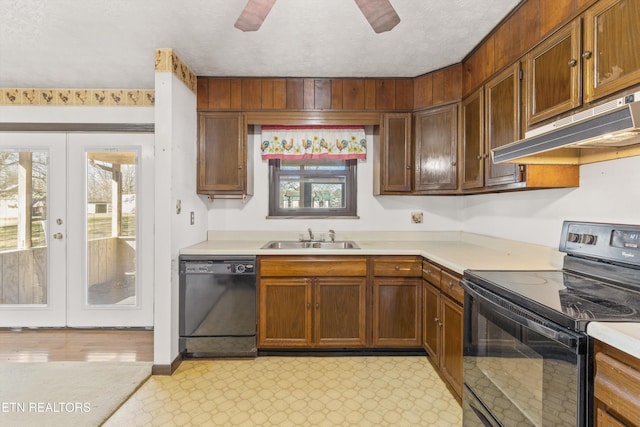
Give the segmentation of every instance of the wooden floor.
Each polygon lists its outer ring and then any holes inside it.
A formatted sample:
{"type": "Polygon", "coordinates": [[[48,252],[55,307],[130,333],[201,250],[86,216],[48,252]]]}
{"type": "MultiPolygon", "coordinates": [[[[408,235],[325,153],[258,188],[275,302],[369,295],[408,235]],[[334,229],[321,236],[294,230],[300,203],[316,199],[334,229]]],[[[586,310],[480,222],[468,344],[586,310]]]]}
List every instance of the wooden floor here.
{"type": "Polygon", "coordinates": [[[147,330],[89,330],[67,329],[33,329],[11,330],[0,330],[0,362],[32,362],[67,361],[153,361],[153,331],[147,330]]]}

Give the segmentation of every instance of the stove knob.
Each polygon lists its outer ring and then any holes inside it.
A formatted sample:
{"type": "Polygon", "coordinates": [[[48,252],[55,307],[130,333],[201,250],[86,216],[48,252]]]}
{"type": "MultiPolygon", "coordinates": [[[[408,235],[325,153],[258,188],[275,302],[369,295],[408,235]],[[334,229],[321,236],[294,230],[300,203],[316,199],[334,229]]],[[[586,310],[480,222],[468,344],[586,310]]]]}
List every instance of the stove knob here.
{"type": "Polygon", "coordinates": [[[579,243],[581,239],[581,235],[576,233],[568,233],[567,240],[568,242],[575,243],[579,243]]]}
{"type": "Polygon", "coordinates": [[[246,268],[244,264],[237,264],[235,269],[236,271],[236,273],[244,273],[246,269],[246,268]]]}

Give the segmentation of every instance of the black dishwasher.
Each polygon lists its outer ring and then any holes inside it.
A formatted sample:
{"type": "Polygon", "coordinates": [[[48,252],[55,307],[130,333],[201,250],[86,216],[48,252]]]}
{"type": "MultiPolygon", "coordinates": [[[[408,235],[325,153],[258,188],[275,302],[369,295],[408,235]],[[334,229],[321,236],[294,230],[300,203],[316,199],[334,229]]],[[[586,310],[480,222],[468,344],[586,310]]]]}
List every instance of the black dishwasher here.
{"type": "Polygon", "coordinates": [[[179,265],[179,343],[181,353],[188,357],[255,357],[257,353],[256,344],[256,288],[255,257],[247,256],[194,256],[180,256],[179,265]]]}

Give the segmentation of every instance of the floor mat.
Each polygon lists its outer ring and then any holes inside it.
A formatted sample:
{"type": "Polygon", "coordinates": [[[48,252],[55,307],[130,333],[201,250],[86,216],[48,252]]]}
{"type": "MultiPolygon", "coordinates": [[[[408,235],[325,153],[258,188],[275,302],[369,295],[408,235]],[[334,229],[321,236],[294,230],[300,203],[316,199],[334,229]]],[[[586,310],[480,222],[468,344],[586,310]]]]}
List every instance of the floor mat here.
{"type": "Polygon", "coordinates": [[[46,363],[0,363],[0,425],[7,426],[100,426],[151,374],[152,362],[48,362],[46,363]]]}

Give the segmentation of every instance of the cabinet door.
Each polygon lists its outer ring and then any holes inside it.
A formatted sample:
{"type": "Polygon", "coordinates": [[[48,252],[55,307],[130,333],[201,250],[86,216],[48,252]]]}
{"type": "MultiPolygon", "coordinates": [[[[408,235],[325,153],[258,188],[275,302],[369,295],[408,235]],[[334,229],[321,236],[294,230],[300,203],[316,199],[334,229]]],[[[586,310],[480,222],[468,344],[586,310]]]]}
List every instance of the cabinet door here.
{"type": "Polygon", "coordinates": [[[640,28],[640,2],[633,0],[601,0],[585,12],[585,34],[583,58],[585,85],[585,101],[588,102],[636,84],[640,81],[640,37],[638,37],[638,28],[640,28]]]}
{"type": "Polygon", "coordinates": [[[527,89],[527,126],[540,121],[557,115],[580,105],[581,91],[581,68],[580,54],[581,50],[580,27],[580,20],[576,19],[571,23],[558,31],[548,39],[533,49],[526,57],[527,89]]]}
{"type": "Polygon", "coordinates": [[[199,140],[197,169],[198,177],[198,194],[246,194],[247,182],[246,164],[247,160],[244,122],[241,113],[223,113],[201,112],[199,116],[199,140]]]}
{"type": "Polygon", "coordinates": [[[447,297],[443,296],[441,299],[442,337],[442,343],[440,359],[440,368],[443,376],[458,395],[462,396],[463,372],[463,311],[461,306],[451,300],[447,297]]]}
{"type": "Polygon", "coordinates": [[[457,120],[457,104],[421,112],[415,114],[415,191],[444,190],[457,189],[457,135],[458,131],[457,120]]]}
{"type": "Polygon", "coordinates": [[[384,131],[381,155],[382,192],[409,192],[412,190],[411,133],[411,113],[402,114],[385,114],[383,126],[384,131]]]}
{"type": "Polygon", "coordinates": [[[422,347],[421,320],[421,302],[422,279],[418,278],[375,278],[373,293],[373,345],[380,347],[422,347]]]}
{"type": "Polygon", "coordinates": [[[485,85],[485,139],[487,155],[485,161],[485,186],[505,184],[516,182],[518,177],[516,164],[494,164],[490,154],[492,149],[511,143],[519,139],[520,133],[520,71],[519,63],[501,73],[485,85]]]}
{"type": "Polygon", "coordinates": [[[366,323],[365,307],[366,299],[366,278],[314,278],[315,283],[314,300],[314,341],[318,346],[335,347],[361,347],[366,345],[366,337],[365,333],[366,323]]]}
{"type": "Polygon", "coordinates": [[[258,345],[264,347],[292,347],[309,346],[311,342],[312,309],[311,311],[312,289],[311,280],[306,278],[265,278],[260,280],[259,295],[259,312],[258,345]]]}
{"type": "Polygon", "coordinates": [[[462,160],[464,163],[462,170],[462,189],[469,189],[483,187],[484,167],[484,120],[483,89],[482,87],[464,100],[461,107],[462,113],[462,160]]]}
{"type": "Polygon", "coordinates": [[[434,364],[439,367],[441,334],[440,321],[440,304],[440,291],[423,279],[423,346],[434,364]]]}

